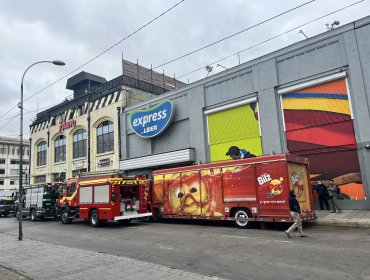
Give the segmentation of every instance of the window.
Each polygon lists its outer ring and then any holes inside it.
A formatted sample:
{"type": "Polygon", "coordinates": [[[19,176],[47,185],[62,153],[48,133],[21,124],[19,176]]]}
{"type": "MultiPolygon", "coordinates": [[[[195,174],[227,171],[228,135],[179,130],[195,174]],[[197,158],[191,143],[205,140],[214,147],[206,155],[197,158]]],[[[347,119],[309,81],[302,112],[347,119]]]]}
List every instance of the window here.
{"type": "Polygon", "coordinates": [[[37,149],[37,166],[47,165],[46,164],[46,156],[47,148],[47,144],[45,141],[38,144],[37,149]]]}
{"type": "Polygon", "coordinates": [[[60,135],[55,141],[55,157],[54,161],[56,162],[60,162],[65,161],[66,157],[66,139],[64,135],[60,135]]]}
{"type": "Polygon", "coordinates": [[[81,105],[79,106],[78,107],[78,115],[80,116],[84,114],[83,106],[81,105]]]}
{"type": "MultiPolygon", "coordinates": [[[[20,161],[16,159],[11,159],[10,164],[19,165],[20,161]]],[[[27,164],[25,165],[29,164],[29,161],[28,160],[23,160],[23,164],[27,164]]]]}
{"type": "Polygon", "coordinates": [[[0,169],[0,174],[5,174],[5,169],[0,169]]]}
{"type": "Polygon", "coordinates": [[[208,131],[210,158],[211,162],[226,160],[229,158],[225,154],[231,146],[237,146],[240,148],[246,149],[253,154],[258,155],[263,154],[262,149],[262,145],[259,126],[258,108],[257,101],[226,109],[207,113],[208,131]]]}
{"type": "Polygon", "coordinates": [[[45,183],[46,181],[46,175],[38,175],[40,176],[35,176],[34,179],[35,183],[45,183]]]}
{"type": "Polygon", "coordinates": [[[82,129],[78,129],[73,136],[73,159],[79,158],[86,157],[87,145],[87,134],[86,130],[82,129]]]}
{"type": "Polygon", "coordinates": [[[4,185],[4,180],[0,180],[0,185],[4,185]]]}
{"type": "Polygon", "coordinates": [[[2,158],[0,160],[0,164],[5,164],[6,163],[6,159],[2,158]]]}
{"type": "Polygon", "coordinates": [[[114,141],[113,126],[113,122],[109,121],[104,121],[104,122],[100,124],[97,128],[97,152],[98,154],[107,152],[112,151],[113,151],[114,141]]]}
{"type": "Polygon", "coordinates": [[[19,169],[10,169],[10,175],[19,175],[19,169]]]}
{"type": "Polygon", "coordinates": [[[11,180],[10,183],[10,185],[14,185],[15,183],[16,182],[11,180]]]}
{"type": "Polygon", "coordinates": [[[310,165],[310,170],[311,174],[320,174],[320,178],[328,178],[333,179],[338,183],[344,184],[343,178],[346,178],[345,183],[345,187],[341,193],[341,198],[356,200],[367,200],[364,185],[361,176],[360,161],[358,155],[358,142],[356,142],[356,138],[350,103],[350,93],[347,87],[347,82],[345,78],[341,78],[332,80],[333,76],[323,77],[327,82],[319,84],[315,83],[318,81],[312,81],[312,86],[306,83],[306,87],[299,88],[295,90],[286,92],[280,90],[284,118],[287,147],[290,153],[302,157],[308,158],[310,165]]]}

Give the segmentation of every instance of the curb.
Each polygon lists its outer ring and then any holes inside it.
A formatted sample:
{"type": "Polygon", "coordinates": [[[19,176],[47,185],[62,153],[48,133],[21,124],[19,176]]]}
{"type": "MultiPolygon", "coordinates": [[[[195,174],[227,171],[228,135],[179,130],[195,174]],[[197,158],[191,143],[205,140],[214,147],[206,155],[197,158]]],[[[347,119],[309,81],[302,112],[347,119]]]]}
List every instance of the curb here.
{"type": "Polygon", "coordinates": [[[34,278],[31,278],[25,274],[13,268],[0,264],[0,269],[1,279],[23,280],[31,280],[34,278]]]}
{"type": "Polygon", "coordinates": [[[315,221],[311,224],[321,226],[330,226],[343,227],[364,228],[370,228],[370,224],[366,222],[352,222],[334,221],[315,221]]]}

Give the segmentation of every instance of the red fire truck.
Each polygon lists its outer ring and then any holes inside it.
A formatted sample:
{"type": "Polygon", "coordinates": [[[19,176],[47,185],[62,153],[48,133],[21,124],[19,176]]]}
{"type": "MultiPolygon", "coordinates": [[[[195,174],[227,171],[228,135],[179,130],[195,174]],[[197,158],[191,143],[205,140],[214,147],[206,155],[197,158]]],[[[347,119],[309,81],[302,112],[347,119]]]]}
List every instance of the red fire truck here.
{"type": "Polygon", "coordinates": [[[59,215],[63,224],[70,224],[74,218],[80,218],[89,220],[92,226],[96,227],[110,220],[118,221],[119,224],[128,224],[132,219],[149,217],[153,214],[147,209],[150,209],[150,201],[148,200],[149,182],[141,176],[127,177],[120,174],[102,175],[93,176],[88,174],[86,176],[79,178],[67,180],[61,187],[58,208],[59,215]]]}
{"type": "Polygon", "coordinates": [[[312,195],[309,184],[308,170],[308,160],[289,155],[272,155],[253,158],[205,164],[154,171],[153,176],[153,187],[152,194],[153,210],[155,218],[173,218],[227,220],[233,220],[238,227],[245,228],[250,227],[251,223],[256,221],[277,222],[288,222],[292,221],[289,209],[289,190],[294,190],[301,207],[303,220],[311,220],[316,218],[314,213],[312,195]]]}

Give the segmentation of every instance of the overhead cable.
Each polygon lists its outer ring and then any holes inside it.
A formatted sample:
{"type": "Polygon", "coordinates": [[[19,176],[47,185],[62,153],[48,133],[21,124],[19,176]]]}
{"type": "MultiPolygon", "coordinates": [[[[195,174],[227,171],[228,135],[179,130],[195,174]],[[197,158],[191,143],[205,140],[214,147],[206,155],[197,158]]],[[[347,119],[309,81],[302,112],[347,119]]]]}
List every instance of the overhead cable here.
{"type": "MultiPolygon", "coordinates": [[[[226,57],[220,59],[211,63],[206,64],[208,65],[212,65],[220,62],[237,55],[250,49],[254,48],[272,40],[287,34],[302,27],[307,25],[324,18],[331,15],[349,8],[362,2],[367,1],[365,0],[360,0],[342,8],[341,8],[312,20],[279,34],[269,38],[256,44],[244,49],[226,57]]],[[[203,66],[193,70],[192,71],[185,74],[179,76],[178,78],[182,78],[198,71],[202,70],[207,66],[205,65],[203,66]]]]}

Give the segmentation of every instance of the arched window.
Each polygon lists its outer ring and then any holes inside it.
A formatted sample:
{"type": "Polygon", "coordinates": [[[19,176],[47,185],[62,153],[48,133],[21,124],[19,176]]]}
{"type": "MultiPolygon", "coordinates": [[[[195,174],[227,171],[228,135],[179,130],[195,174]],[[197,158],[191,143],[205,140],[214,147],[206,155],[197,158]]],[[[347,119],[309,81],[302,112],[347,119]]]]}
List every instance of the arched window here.
{"type": "Polygon", "coordinates": [[[112,151],[113,151],[114,147],[114,133],[113,122],[109,121],[104,121],[104,122],[100,124],[97,128],[97,152],[98,154],[107,152],[112,151]]]}
{"type": "Polygon", "coordinates": [[[79,158],[86,157],[87,149],[87,134],[86,130],[82,129],[80,129],[76,131],[73,136],[73,159],[79,158]]]}
{"type": "Polygon", "coordinates": [[[37,147],[37,166],[47,165],[46,164],[46,160],[47,144],[44,140],[43,142],[40,142],[37,147]]]}
{"type": "Polygon", "coordinates": [[[64,135],[60,135],[55,141],[55,160],[54,160],[57,164],[57,162],[61,162],[66,160],[66,138],[64,135]]]}

